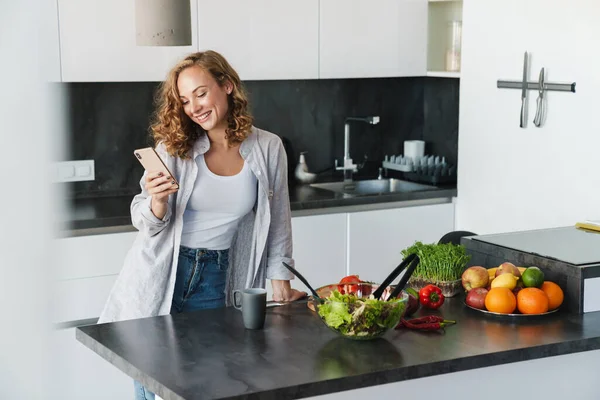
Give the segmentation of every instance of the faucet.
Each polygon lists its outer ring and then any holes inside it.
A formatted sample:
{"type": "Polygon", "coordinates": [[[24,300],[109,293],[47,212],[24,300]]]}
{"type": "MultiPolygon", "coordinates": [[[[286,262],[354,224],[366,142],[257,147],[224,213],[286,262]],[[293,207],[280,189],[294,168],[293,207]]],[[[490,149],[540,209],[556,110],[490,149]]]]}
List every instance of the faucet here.
{"type": "Polygon", "coordinates": [[[379,116],[373,116],[369,117],[348,117],[345,119],[344,130],[344,162],[342,166],[338,166],[338,159],[335,160],[335,170],[344,170],[344,182],[352,182],[352,174],[357,171],[357,165],[353,163],[353,161],[350,156],[350,121],[358,121],[367,123],[371,125],[375,125],[379,123],[380,119],[379,116]]]}

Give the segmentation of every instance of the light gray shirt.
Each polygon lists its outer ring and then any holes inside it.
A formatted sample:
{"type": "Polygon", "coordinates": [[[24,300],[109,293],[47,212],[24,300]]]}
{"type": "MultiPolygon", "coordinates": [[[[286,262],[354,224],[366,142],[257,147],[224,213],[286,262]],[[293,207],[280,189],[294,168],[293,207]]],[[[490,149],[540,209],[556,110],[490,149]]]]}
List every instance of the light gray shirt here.
{"type": "MultiPolygon", "coordinates": [[[[193,146],[191,158],[185,160],[168,155],[163,144],[159,144],[156,150],[180,184],[180,190],[169,198],[167,213],[161,221],[151,211],[151,198],[145,188],[145,173],[140,181],[141,193],[135,196],[131,205],[132,223],[139,231],[134,244],[126,256],[122,269],[112,289],[99,319],[99,323],[163,315],[170,312],[176,276],[178,255],[183,225],[183,216],[199,170],[194,159],[209,150],[210,145],[207,135],[202,135],[193,146]]],[[[251,133],[240,145],[240,154],[257,178],[258,189],[256,206],[241,220],[230,250],[230,264],[227,275],[226,304],[231,305],[233,290],[251,287],[265,287],[266,279],[292,280],[294,276],[282,265],[283,261],[293,266],[291,216],[287,178],[287,158],[281,139],[272,133],[253,127],[251,133]]]]}

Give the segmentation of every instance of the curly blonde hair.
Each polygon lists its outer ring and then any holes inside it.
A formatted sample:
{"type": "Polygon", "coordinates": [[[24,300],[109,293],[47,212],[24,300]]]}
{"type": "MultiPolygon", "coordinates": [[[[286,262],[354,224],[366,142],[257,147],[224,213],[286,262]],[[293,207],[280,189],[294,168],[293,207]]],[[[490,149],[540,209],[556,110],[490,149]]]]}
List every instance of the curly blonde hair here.
{"type": "Polygon", "coordinates": [[[206,133],[200,126],[196,124],[185,114],[182,102],[179,96],[177,84],[178,78],[182,71],[192,66],[199,66],[210,74],[221,88],[228,81],[233,85],[232,93],[228,95],[229,110],[227,118],[226,138],[230,146],[240,143],[248,136],[251,130],[253,119],[249,111],[247,95],[238,74],[221,54],[210,50],[190,54],[172,68],[165,81],[161,83],[156,93],[155,100],[156,108],[150,128],[155,144],[162,142],[170,155],[185,159],[190,157],[190,151],[194,143],[201,135],[206,133]]]}

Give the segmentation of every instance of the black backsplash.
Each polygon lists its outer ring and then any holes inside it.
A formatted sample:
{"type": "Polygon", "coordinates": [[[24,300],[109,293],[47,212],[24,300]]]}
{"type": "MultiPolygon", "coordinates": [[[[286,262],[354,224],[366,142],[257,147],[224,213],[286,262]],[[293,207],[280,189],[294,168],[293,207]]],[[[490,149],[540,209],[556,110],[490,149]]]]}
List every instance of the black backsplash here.
{"type": "MultiPolygon", "coordinates": [[[[366,154],[370,168],[376,171],[385,154],[402,154],[404,140],[421,139],[426,141],[426,153],[444,156],[451,163],[457,163],[458,132],[459,81],[455,79],[431,78],[382,78],[378,79],[349,79],[282,81],[245,81],[256,126],[282,136],[291,147],[293,154],[290,161],[294,163],[300,152],[305,150],[309,170],[319,172],[332,168],[335,158],[343,159],[344,118],[348,116],[380,116],[380,124],[373,126],[358,122],[352,122],[350,132],[351,156],[355,162],[361,162],[366,154]]],[[[138,193],[142,168],[132,154],[134,149],[152,144],[148,132],[149,119],[153,110],[153,96],[158,84],[154,82],[129,83],[66,83],[69,109],[68,118],[67,160],[95,159],[95,181],[72,183],[69,191],[76,197],[127,195],[138,193]]]]}

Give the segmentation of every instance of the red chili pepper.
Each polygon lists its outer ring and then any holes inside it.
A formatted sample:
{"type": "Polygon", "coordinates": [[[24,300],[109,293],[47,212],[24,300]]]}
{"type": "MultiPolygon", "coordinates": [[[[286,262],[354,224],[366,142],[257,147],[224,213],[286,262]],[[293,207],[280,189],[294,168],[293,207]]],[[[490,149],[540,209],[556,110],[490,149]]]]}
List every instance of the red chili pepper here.
{"type": "Polygon", "coordinates": [[[409,320],[403,319],[398,323],[395,329],[397,329],[401,328],[405,326],[404,323],[405,322],[415,325],[426,323],[444,322],[444,318],[439,316],[429,315],[430,316],[425,316],[412,319],[409,320]]]}
{"type": "Polygon", "coordinates": [[[445,298],[440,288],[431,284],[426,286],[419,291],[419,296],[420,302],[425,308],[436,309],[440,307],[444,302],[445,298]]]}
{"type": "Polygon", "coordinates": [[[428,323],[443,322],[444,318],[440,316],[432,315],[427,315],[429,316],[425,316],[412,319],[411,319],[407,321],[413,324],[428,323]]]}
{"type": "Polygon", "coordinates": [[[445,320],[440,317],[436,317],[431,319],[433,321],[435,320],[435,322],[424,322],[426,319],[416,319],[420,321],[402,319],[396,328],[405,327],[409,329],[420,330],[432,331],[441,329],[448,325],[457,323],[455,321],[445,320]]]}

